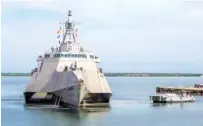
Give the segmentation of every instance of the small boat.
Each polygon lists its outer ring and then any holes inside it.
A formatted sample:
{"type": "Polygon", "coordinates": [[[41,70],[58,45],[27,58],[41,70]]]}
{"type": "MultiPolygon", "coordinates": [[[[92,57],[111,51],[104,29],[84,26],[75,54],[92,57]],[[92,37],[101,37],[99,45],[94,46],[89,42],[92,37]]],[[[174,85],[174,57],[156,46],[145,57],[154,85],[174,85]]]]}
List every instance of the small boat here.
{"type": "Polygon", "coordinates": [[[167,93],[159,95],[150,96],[150,101],[153,101],[153,103],[168,103],[183,102],[194,102],[195,100],[195,98],[191,95],[190,95],[183,91],[184,92],[178,93],[180,94],[171,93],[167,93]]]}

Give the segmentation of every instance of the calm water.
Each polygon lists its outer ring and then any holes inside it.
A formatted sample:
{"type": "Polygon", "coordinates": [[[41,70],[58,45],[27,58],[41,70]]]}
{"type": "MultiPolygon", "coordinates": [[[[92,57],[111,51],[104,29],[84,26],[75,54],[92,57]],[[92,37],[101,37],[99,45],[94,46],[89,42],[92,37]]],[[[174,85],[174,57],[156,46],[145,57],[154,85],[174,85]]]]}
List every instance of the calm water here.
{"type": "Polygon", "coordinates": [[[149,99],[149,95],[155,94],[155,87],[161,85],[191,86],[196,83],[203,83],[203,78],[191,77],[186,78],[182,77],[167,77],[169,78],[155,77],[151,78],[146,77],[142,78],[112,77],[107,78],[109,82],[113,92],[113,96],[111,102],[111,107],[108,111],[104,112],[98,112],[90,113],[84,112],[76,113],[69,110],[64,110],[45,108],[28,108],[24,107],[23,102],[24,104],[22,93],[26,84],[30,79],[27,77],[2,77],[2,101],[1,105],[2,115],[2,126],[43,126],[47,125],[52,126],[116,126],[179,126],[203,126],[203,97],[196,97],[197,101],[194,103],[174,104],[160,105],[156,105],[150,104],[149,99]]]}

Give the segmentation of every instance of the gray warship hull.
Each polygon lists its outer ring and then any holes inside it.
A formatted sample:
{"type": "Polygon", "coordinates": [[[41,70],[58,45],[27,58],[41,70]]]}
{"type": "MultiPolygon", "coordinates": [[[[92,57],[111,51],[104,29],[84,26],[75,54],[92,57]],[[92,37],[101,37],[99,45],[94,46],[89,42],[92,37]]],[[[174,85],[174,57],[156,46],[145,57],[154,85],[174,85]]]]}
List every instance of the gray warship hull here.
{"type": "Polygon", "coordinates": [[[111,97],[112,94],[108,85],[106,79],[104,75],[98,71],[92,71],[86,72],[79,70],[74,70],[76,71],[56,72],[55,70],[47,83],[40,89],[41,90],[37,89],[39,91],[30,91],[37,87],[41,84],[36,82],[38,81],[33,81],[36,83],[31,84],[26,87],[26,91],[24,92],[25,102],[27,104],[47,104],[56,105],[64,107],[80,108],[83,107],[108,107],[111,97]],[[82,77],[82,76],[86,76],[87,77],[82,77]]]}

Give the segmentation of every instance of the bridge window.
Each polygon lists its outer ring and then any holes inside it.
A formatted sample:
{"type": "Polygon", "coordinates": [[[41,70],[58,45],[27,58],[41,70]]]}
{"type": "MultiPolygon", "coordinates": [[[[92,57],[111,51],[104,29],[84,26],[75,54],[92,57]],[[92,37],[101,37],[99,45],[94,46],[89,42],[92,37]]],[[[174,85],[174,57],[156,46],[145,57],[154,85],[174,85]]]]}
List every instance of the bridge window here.
{"type": "Polygon", "coordinates": [[[81,58],[86,58],[85,55],[86,54],[79,54],[81,58]]]}
{"type": "Polygon", "coordinates": [[[46,55],[43,57],[48,58],[50,57],[50,54],[44,54],[46,55]]]}
{"type": "Polygon", "coordinates": [[[60,57],[60,54],[55,54],[54,57],[60,57]]]}
{"type": "Polygon", "coordinates": [[[71,57],[74,57],[74,54],[71,54],[71,57]]]}
{"type": "Polygon", "coordinates": [[[94,56],[92,55],[89,56],[91,57],[89,58],[94,59],[94,56]]]}
{"type": "MultiPolygon", "coordinates": [[[[87,58],[87,55],[85,54],[54,54],[54,57],[65,57],[68,58],[66,57],[70,58],[68,57],[79,58],[87,58]]],[[[94,56],[92,55],[90,55],[90,58],[94,59],[94,56]]],[[[49,54],[47,55],[45,55],[45,57],[49,57],[51,55],[49,54]]]]}

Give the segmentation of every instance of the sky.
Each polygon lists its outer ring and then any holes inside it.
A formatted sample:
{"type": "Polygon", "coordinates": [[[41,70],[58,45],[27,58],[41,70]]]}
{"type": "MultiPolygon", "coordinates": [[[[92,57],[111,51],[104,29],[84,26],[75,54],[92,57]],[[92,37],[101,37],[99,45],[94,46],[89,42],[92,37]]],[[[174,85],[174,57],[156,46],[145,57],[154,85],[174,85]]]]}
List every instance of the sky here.
{"type": "Polygon", "coordinates": [[[1,65],[2,72],[30,72],[37,64],[36,59],[38,55],[41,55],[52,46],[56,46],[58,42],[56,33],[59,27],[58,21],[67,19],[67,13],[70,8],[72,11],[74,20],[78,21],[78,41],[89,48],[100,57],[101,61],[99,65],[106,72],[167,72],[172,73],[176,72],[187,73],[203,73],[203,1],[201,0],[116,0],[1,0],[1,23],[2,67],[1,65]]]}

